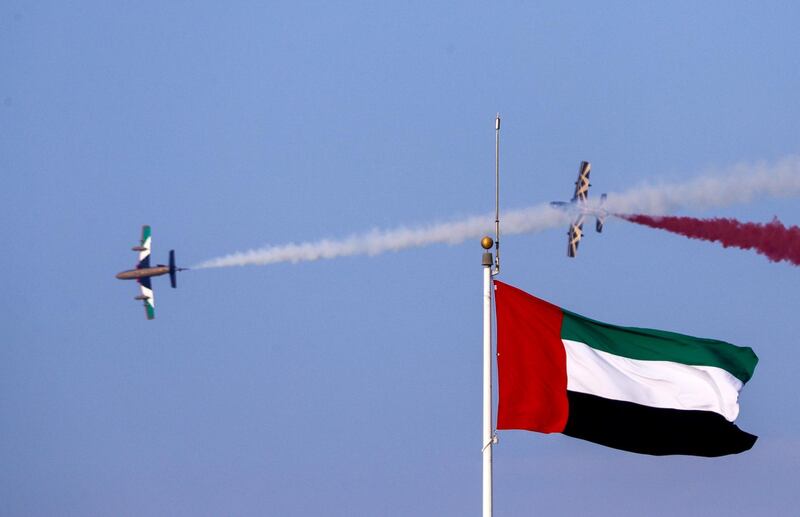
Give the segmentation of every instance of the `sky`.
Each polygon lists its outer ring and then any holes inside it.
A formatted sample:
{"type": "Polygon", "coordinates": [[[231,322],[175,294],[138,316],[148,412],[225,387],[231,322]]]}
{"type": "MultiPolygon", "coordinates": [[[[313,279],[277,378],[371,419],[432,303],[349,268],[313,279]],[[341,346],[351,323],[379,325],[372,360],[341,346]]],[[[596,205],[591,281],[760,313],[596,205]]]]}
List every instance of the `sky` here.
{"type": "MultiPolygon", "coordinates": [[[[491,213],[494,207],[494,116],[501,114],[501,206],[505,212],[569,198],[580,160],[592,162],[592,196],[713,175],[724,177],[737,167],[779,163],[800,153],[800,40],[797,2],[289,2],[1,2],[0,6],[0,215],[6,231],[5,294],[0,304],[0,515],[331,515],[478,515],[481,503],[482,267],[479,239],[319,261],[187,271],[173,291],[165,278],[155,279],[156,320],[145,321],[136,285],[113,277],[134,265],[141,224],[153,227],[153,260],[163,263],[174,248],[180,265],[192,266],[236,251],[455,221],[491,213]]],[[[799,269],[747,251],[730,249],[611,219],[602,235],[587,233],[576,259],[566,259],[566,227],[503,237],[501,280],[586,316],[616,324],[650,327],[719,339],[754,348],[761,361],[742,394],[739,427],[760,437],[751,452],[715,459],[633,455],[558,435],[503,430],[495,450],[495,515],[792,515],[800,503],[800,400],[795,395],[800,353],[796,344],[799,269]]],[[[713,208],[684,205],[675,214],[800,224],[796,195],[763,197],[713,208]]]]}

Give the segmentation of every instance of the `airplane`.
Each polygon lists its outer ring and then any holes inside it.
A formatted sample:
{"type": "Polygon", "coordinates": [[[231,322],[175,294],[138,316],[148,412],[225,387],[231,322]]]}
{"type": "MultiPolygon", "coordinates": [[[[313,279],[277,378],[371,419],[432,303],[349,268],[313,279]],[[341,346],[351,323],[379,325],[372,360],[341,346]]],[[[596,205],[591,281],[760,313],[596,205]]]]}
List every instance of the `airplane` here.
{"type": "Polygon", "coordinates": [[[582,161],[579,167],[573,198],[568,202],[554,201],[549,204],[556,208],[562,209],[574,214],[574,218],[569,227],[567,256],[572,257],[576,256],[579,243],[583,235],[583,224],[586,216],[594,216],[596,220],[596,232],[601,233],[603,228],[604,222],[608,214],[607,210],[602,207],[607,197],[605,193],[601,195],[599,206],[592,206],[588,203],[589,181],[591,166],[590,162],[582,161]]]}
{"type": "Polygon", "coordinates": [[[189,268],[178,268],[175,264],[175,250],[169,250],[169,265],[158,265],[154,267],[150,267],[151,237],[151,227],[145,224],[142,228],[141,243],[131,249],[140,253],[136,268],[118,273],[115,278],[126,280],[136,279],[140,286],[141,294],[133,299],[143,301],[147,319],[151,320],[155,318],[153,292],[151,282],[152,277],[169,274],[172,288],[177,288],[176,272],[187,270],[189,268]]]}

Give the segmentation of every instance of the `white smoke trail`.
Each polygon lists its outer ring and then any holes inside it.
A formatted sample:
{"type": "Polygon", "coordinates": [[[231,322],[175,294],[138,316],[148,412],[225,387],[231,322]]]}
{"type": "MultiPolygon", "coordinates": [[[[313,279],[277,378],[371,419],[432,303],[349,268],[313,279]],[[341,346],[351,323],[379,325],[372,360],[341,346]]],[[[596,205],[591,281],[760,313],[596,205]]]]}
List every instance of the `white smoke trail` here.
{"type": "Polygon", "coordinates": [[[614,195],[609,194],[609,210],[618,213],[629,213],[666,214],[681,208],[707,209],[749,202],[758,197],[792,197],[800,194],[800,156],[788,156],[772,165],[765,162],[754,164],[740,164],[714,174],[699,177],[680,184],[664,184],[652,186],[642,186],[621,194],[614,195]]]}
{"type": "MultiPolygon", "coordinates": [[[[629,213],[666,214],[680,208],[712,208],[747,202],[761,196],[784,197],[800,195],[800,157],[787,157],[773,165],[764,163],[734,166],[723,174],[704,176],[679,184],[665,184],[654,186],[641,186],[619,194],[609,194],[606,208],[613,213],[629,213]]],[[[440,243],[455,244],[493,232],[494,223],[493,213],[455,221],[409,228],[401,227],[389,230],[376,230],[339,239],[326,239],[310,242],[273,245],[211,259],[195,266],[195,269],[308,261],[358,255],[371,255],[440,243]]],[[[515,234],[536,232],[567,224],[570,215],[544,204],[522,209],[502,212],[502,234],[515,234]]]]}
{"type": "MultiPolygon", "coordinates": [[[[250,265],[263,265],[285,262],[310,261],[356,255],[370,255],[439,243],[457,244],[469,238],[481,236],[494,230],[494,214],[481,216],[474,216],[464,220],[409,228],[402,227],[391,230],[374,230],[361,234],[355,234],[342,239],[325,239],[313,242],[281,244],[232,254],[202,262],[193,269],[250,265]]],[[[503,234],[533,232],[543,230],[567,223],[569,217],[563,212],[546,205],[503,213],[503,234]]]]}

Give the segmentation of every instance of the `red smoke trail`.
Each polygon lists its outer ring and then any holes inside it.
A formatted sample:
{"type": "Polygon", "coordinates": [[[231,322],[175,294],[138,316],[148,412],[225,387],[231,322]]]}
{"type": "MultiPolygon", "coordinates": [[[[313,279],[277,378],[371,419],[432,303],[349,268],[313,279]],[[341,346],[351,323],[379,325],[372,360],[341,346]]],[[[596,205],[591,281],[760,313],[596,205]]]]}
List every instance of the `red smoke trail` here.
{"type": "Polygon", "coordinates": [[[768,224],[754,223],[744,223],[735,219],[727,218],[700,219],[688,217],[663,216],[659,217],[635,214],[617,215],[622,218],[635,223],[672,232],[691,238],[719,242],[725,247],[735,247],[743,249],[753,249],[775,262],[787,261],[795,265],[800,265],[800,226],[785,227],[776,217],[768,224]]]}

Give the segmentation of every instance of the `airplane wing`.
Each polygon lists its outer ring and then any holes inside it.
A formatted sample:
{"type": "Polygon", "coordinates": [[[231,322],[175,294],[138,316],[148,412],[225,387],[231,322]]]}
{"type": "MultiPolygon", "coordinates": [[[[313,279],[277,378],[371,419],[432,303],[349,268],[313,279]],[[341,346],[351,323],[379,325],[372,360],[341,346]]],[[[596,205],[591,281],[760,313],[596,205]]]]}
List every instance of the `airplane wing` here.
{"type": "Polygon", "coordinates": [[[581,213],[569,227],[568,236],[568,248],[567,253],[568,257],[576,257],[578,246],[583,234],[582,229],[585,217],[581,213]]]}
{"type": "Polygon", "coordinates": [[[141,295],[136,299],[141,299],[143,302],[147,319],[150,320],[154,319],[155,315],[154,310],[154,296],[150,277],[137,279],[140,286],[141,295]]]}
{"type": "Polygon", "coordinates": [[[575,183],[575,188],[572,200],[573,201],[585,202],[587,199],[590,185],[589,180],[591,169],[591,163],[584,161],[582,161],[579,168],[578,177],[575,183]]]}
{"type": "Polygon", "coordinates": [[[142,225],[142,234],[140,244],[138,247],[134,248],[135,251],[139,251],[139,261],[137,265],[137,269],[145,268],[150,266],[151,240],[151,227],[148,225],[142,225]]]}

